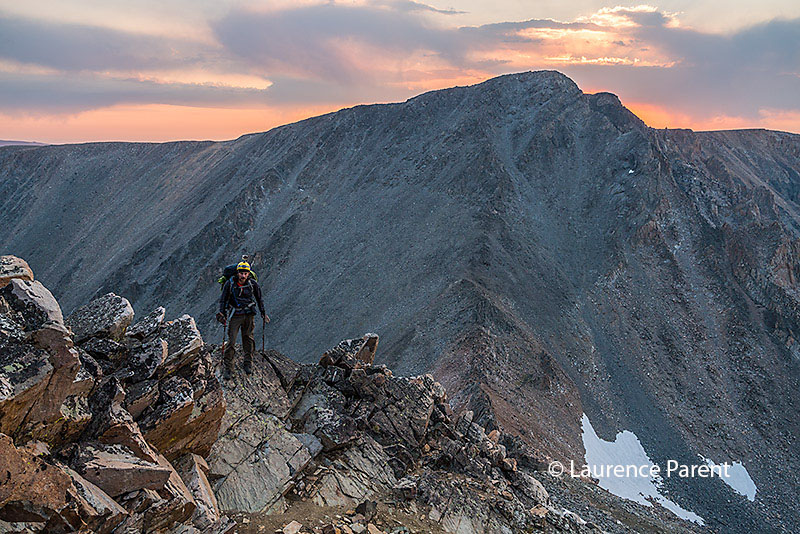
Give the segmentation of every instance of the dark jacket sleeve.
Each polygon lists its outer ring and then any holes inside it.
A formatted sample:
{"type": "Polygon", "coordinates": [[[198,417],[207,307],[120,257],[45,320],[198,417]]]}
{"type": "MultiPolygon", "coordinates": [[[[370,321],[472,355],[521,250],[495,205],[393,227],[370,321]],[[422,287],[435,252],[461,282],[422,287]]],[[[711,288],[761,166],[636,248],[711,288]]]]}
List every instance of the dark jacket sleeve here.
{"type": "Polygon", "coordinates": [[[225,282],[222,289],[221,294],[219,301],[219,311],[224,314],[226,314],[228,305],[229,296],[231,291],[230,289],[231,279],[230,279],[225,282]]]}
{"type": "Polygon", "coordinates": [[[257,282],[253,282],[253,290],[256,301],[261,314],[263,317],[265,314],[265,308],[263,303],[261,290],[259,285],[257,282]]]}

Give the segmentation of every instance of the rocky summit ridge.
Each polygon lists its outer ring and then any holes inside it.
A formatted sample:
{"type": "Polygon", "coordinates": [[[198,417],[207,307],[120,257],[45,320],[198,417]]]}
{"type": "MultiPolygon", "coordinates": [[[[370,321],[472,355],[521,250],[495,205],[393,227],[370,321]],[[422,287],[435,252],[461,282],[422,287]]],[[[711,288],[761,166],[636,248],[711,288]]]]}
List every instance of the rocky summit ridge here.
{"type": "MultiPolygon", "coordinates": [[[[0,474],[0,533],[195,533],[260,532],[277,520],[281,532],[506,533],[533,532],[623,532],[626,528],[617,517],[668,532],[691,532],[692,525],[631,504],[588,508],[576,514],[553,501],[541,482],[544,457],[513,436],[486,430],[475,422],[472,412],[454,415],[443,386],[429,376],[397,377],[384,365],[373,365],[379,338],[374,333],[343,341],[322,355],[318,364],[300,364],[274,350],[261,351],[251,374],[238,370],[224,383],[217,375],[219,347],[205,344],[190,315],[166,321],[163,307],[137,319],[128,300],[112,293],[101,296],[64,318],[57,302],[21,259],[5,255],[0,263],[0,474]]],[[[585,491],[603,492],[587,480],[585,491]]]]}

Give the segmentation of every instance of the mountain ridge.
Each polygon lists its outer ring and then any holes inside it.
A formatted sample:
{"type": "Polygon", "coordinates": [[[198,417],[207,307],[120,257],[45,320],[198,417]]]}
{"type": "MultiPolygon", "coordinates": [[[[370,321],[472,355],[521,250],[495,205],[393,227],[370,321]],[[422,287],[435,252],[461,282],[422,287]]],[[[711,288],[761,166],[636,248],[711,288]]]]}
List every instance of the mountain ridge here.
{"type": "MultiPolygon", "coordinates": [[[[791,502],[798,458],[791,450],[798,426],[786,417],[798,402],[796,263],[800,136],[773,132],[705,133],[650,129],[609,93],[586,95],[566,76],[547,72],[509,75],[473,86],[426,93],[402,103],[355,107],[225,142],[3,149],[0,153],[3,226],[12,230],[0,243],[4,251],[27,258],[44,282],[57,290],[66,311],[111,289],[125,295],[140,309],[163,303],[170,314],[188,310],[211,340],[221,335],[213,322],[217,271],[244,252],[251,254],[264,288],[275,347],[308,361],[346,332],[378,331],[384,340],[383,358],[404,374],[432,370],[462,408],[472,408],[485,426],[510,427],[555,457],[581,459],[580,420],[585,411],[603,438],[629,428],[658,462],[700,453],[746,460],[758,486],[780,503],[791,502]],[[40,214],[63,214],[56,228],[40,214]],[[756,444],[774,440],[777,448],[763,452],[756,444]]],[[[778,532],[780,521],[764,500],[732,510],[725,487],[671,482],[669,487],[705,518],[778,532]]]]}

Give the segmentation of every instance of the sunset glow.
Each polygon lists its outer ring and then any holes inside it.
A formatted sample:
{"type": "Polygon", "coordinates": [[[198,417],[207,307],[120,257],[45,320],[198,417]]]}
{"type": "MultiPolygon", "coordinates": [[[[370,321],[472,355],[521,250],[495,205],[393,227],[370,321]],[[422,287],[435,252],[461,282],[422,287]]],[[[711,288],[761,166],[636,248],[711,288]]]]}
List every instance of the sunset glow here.
{"type": "Polygon", "coordinates": [[[128,140],[227,139],[353,105],[401,101],[425,91],[476,83],[504,73],[555,68],[571,77],[585,92],[612,91],[650,126],[694,129],[769,128],[800,132],[800,66],[795,55],[800,46],[800,4],[768,1],[756,17],[749,6],[707,0],[677,9],[668,4],[619,6],[588,0],[571,11],[564,6],[530,6],[501,2],[491,8],[475,0],[441,4],[394,0],[338,2],[288,2],[228,0],[204,6],[179,0],[165,4],[144,2],[134,7],[119,1],[63,3],[43,0],[23,4],[0,1],[0,30],[4,38],[0,53],[0,138],[58,143],[97,140],[128,140]],[[703,15],[716,9],[720,15],[713,19],[703,15]]]}

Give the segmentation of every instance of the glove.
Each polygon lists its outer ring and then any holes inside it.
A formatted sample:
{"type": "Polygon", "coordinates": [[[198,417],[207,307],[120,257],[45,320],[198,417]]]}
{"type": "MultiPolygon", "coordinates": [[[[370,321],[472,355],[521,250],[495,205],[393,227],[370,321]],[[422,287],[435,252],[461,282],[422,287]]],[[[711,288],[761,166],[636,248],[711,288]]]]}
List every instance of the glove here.
{"type": "Polygon", "coordinates": [[[223,325],[225,325],[227,321],[226,318],[225,314],[221,313],[223,312],[218,312],[216,315],[216,320],[223,325]]]}
{"type": "Polygon", "coordinates": [[[261,314],[263,322],[268,323],[270,322],[270,318],[269,317],[265,312],[261,312],[261,314]]]}

